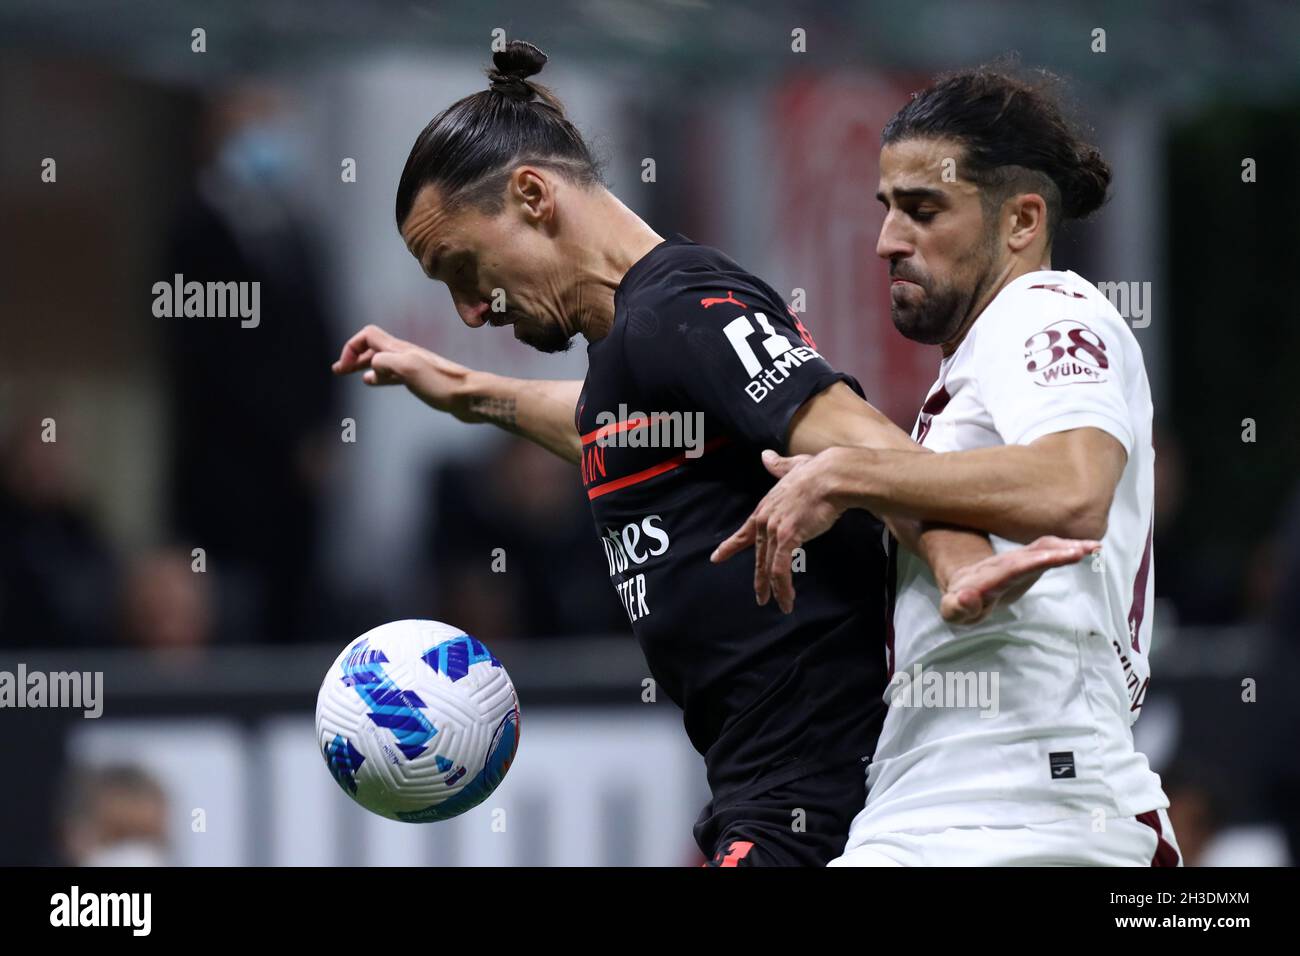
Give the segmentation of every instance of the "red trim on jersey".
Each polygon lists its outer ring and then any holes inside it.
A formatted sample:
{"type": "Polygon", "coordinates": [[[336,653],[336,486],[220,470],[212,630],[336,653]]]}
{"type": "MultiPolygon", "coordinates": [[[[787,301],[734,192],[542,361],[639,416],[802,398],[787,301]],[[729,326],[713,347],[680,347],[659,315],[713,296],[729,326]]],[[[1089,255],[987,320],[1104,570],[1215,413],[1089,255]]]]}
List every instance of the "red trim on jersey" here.
{"type": "Polygon", "coordinates": [[[922,414],[938,414],[942,412],[950,401],[951,397],[946,388],[946,384],[939,387],[933,394],[928,397],[920,410],[922,414]]]}
{"type": "MultiPolygon", "coordinates": [[[[588,490],[589,500],[603,495],[641,482],[678,468],[688,460],[684,451],[667,460],[644,470],[616,479],[604,483],[588,490]]],[[[704,445],[701,451],[701,456],[721,446],[729,440],[727,436],[718,436],[704,445]]]]}
{"type": "Polygon", "coordinates": [[[754,845],[752,841],[734,841],[729,844],[727,854],[718,864],[719,867],[737,867],[740,863],[748,854],[754,845]]]}
{"type": "Polygon", "coordinates": [[[585,446],[597,440],[601,437],[606,437],[624,431],[634,430],[648,424],[652,421],[667,416],[657,415],[652,418],[640,417],[603,425],[580,437],[581,444],[585,446]]]}
{"type": "Polygon", "coordinates": [[[1140,652],[1138,636],[1145,614],[1146,587],[1150,569],[1153,541],[1153,522],[1152,520],[1141,561],[1134,582],[1133,595],[1128,620],[1132,649],[1136,652],[1140,652]]]}
{"type": "Polygon", "coordinates": [[[916,442],[922,445],[931,426],[933,417],[943,412],[951,400],[951,396],[946,389],[946,383],[928,397],[920,410],[918,417],[916,442]]]}
{"type": "Polygon", "coordinates": [[[817,349],[817,345],[811,334],[803,324],[798,315],[791,307],[787,305],[787,311],[794,322],[796,329],[804,343],[809,347],[813,349],[817,349]]]}
{"type": "Polygon", "coordinates": [[[1039,289],[1051,291],[1085,300],[1086,296],[1080,293],[1066,290],[1058,284],[1040,284],[1027,287],[1031,290],[1039,289]]]}
{"type": "Polygon", "coordinates": [[[1157,847],[1150,865],[1154,867],[1177,867],[1179,863],[1179,856],[1177,850],[1169,843],[1164,840],[1158,812],[1153,810],[1137,815],[1136,819],[1153,829],[1157,836],[1157,847]]]}
{"type": "Polygon", "coordinates": [[[886,548],[886,640],[887,680],[891,680],[895,672],[895,637],[894,618],[897,595],[898,541],[889,533],[886,548]]]}
{"type": "MultiPolygon", "coordinates": [[[[898,552],[899,543],[891,533],[887,541],[886,578],[886,635],[887,679],[891,680],[895,672],[895,635],[894,618],[897,596],[898,552]]],[[[914,438],[918,444],[923,445],[934,416],[943,412],[952,399],[943,382],[924,402],[918,414],[914,438]]]]}

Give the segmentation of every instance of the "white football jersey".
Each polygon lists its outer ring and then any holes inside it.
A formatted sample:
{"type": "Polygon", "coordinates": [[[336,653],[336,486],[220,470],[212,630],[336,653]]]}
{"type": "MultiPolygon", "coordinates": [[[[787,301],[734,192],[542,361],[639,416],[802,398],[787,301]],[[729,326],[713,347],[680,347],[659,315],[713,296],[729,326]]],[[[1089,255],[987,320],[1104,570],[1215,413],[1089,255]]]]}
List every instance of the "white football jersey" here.
{"type": "MultiPolygon", "coordinates": [[[[939,616],[940,594],[926,564],[905,549],[898,549],[887,715],[869,774],[869,801],[852,825],[850,848],[878,833],[951,827],[1025,825],[1090,814],[1094,820],[1132,816],[1168,806],[1158,778],[1134,747],[1131,731],[1148,686],[1153,576],[1151,536],[1153,499],[1152,404],[1141,352],[1128,325],[1096,287],[1072,272],[1040,271],[1018,277],[996,296],[941,368],[914,428],[913,438],[937,453],[1032,442],[1052,433],[1086,427],[1101,429],[1122,443],[1128,458],[1114,496],[1101,552],[1075,565],[1048,571],[1021,600],[972,627],[948,627],[939,616]]],[[[1019,545],[993,536],[992,545],[999,553],[1019,545]]]]}

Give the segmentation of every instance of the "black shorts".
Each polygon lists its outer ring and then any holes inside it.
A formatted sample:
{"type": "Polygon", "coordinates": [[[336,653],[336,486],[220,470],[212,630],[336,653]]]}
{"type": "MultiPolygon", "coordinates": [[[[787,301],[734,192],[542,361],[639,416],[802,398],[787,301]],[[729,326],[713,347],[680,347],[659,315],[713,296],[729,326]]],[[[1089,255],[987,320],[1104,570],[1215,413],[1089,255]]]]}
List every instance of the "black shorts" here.
{"type": "Polygon", "coordinates": [[[865,804],[867,761],[859,760],[799,778],[715,811],[712,803],[705,807],[693,830],[695,839],[708,861],[704,866],[823,866],[844,851],[851,822],[865,804]]]}

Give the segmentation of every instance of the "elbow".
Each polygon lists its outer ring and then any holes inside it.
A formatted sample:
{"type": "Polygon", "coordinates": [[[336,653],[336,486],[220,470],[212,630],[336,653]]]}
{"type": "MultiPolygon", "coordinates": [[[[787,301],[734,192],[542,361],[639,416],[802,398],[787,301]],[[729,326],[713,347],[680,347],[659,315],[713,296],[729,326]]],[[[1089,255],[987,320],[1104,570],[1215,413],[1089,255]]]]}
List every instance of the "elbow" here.
{"type": "Polygon", "coordinates": [[[1065,497],[1065,506],[1049,533],[1076,540],[1102,540],[1108,529],[1108,520],[1111,501],[1109,496],[1101,496],[1093,494],[1077,494],[1065,497]]]}

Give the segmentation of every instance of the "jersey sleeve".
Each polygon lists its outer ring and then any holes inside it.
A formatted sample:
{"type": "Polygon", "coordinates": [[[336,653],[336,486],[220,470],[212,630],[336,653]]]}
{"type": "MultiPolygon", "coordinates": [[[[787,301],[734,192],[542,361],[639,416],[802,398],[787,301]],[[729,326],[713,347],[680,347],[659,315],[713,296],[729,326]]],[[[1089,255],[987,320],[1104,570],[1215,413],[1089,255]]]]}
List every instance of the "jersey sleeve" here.
{"type": "Polygon", "coordinates": [[[1028,444],[1046,435],[1091,426],[1112,435],[1130,455],[1135,441],[1124,391],[1122,332],[1090,302],[1046,287],[1021,291],[1009,308],[999,311],[990,327],[981,330],[975,353],[980,394],[999,434],[1007,444],[1028,444]]]}
{"type": "Polygon", "coordinates": [[[861,395],[863,390],[853,377],[836,371],[820,353],[802,322],[767,288],[728,276],[724,286],[686,279],[652,307],[643,306],[630,314],[625,342],[627,364],[647,395],[659,394],[664,402],[703,411],[707,427],[715,428],[751,445],[786,453],[790,420],[806,401],[841,380],[861,395]]]}

